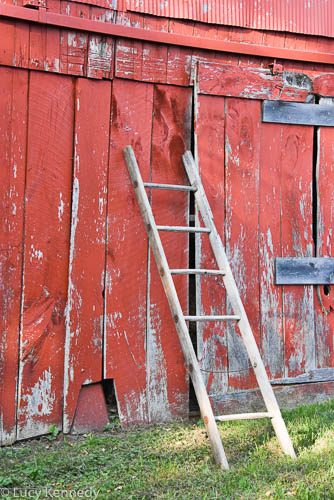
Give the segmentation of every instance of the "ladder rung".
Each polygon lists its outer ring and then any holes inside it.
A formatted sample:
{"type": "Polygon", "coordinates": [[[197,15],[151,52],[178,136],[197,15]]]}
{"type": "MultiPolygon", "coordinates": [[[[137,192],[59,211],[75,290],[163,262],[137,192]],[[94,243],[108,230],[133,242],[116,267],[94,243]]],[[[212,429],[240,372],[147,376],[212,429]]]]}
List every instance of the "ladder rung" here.
{"type": "Polygon", "coordinates": [[[189,191],[196,192],[197,188],[191,186],[175,185],[168,184],[150,183],[144,182],[144,186],[148,188],[159,189],[164,189],[182,191],[189,191]]]}
{"type": "Polygon", "coordinates": [[[244,420],[253,419],[268,418],[272,418],[272,414],[265,412],[261,412],[263,413],[253,413],[233,414],[229,415],[217,416],[215,418],[216,421],[229,421],[244,420]]]}
{"type": "Polygon", "coordinates": [[[238,321],[240,320],[240,316],[232,315],[224,315],[210,316],[206,316],[202,315],[204,316],[184,316],[185,321],[228,321],[233,320],[238,321]]]}
{"type": "Polygon", "coordinates": [[[157,229],[161,231],[183,232],[192,232],[196,233],[196,232],[200,233],[201,232],[210,233],[210,229],[209,228],[199,227],[176,226],[157,226],[157,229]]]}
{"type": "Polygon", "coordinates": [[[225,276],[226,273],[222,271],[218,270],[197,269],[196,269],[172,269],[170,270],[171,274],[189,274],[208,275],[221,276],[225,276]]]}

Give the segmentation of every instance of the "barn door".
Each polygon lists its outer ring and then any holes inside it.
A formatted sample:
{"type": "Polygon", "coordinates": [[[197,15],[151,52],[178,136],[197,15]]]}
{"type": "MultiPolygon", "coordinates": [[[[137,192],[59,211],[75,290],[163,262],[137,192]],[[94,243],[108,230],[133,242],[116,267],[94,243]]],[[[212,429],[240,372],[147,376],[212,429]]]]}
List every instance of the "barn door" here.
{"type": "MultiPolygon", "coordinates": [[[[283,379],[290,383],[299,376],[315,369],[333,365],[333,345],[328,336],[332,319],[321,312],[312,286],[279,286],[275,284],[275,257],[311,257],[315,255],[314,236],[320,230],[322,248],[324,244],[323,227],[315,227],[316,214],[318,209],[327,234],[333,222],[325,204],[327,197],[324,183],[331,163],[325,141],[332,132],[319,128],[320,139],[318,152],[314,127],[308,126],[261,123],[262,100],[210,95],[198,95],[198,114],[195,126],[198,148],[199,167],[203,182],[211,204],[218,229],[226,246],[232,269],[256,339],[264,360],[270,379],[283,379]],[[314,181],[317,158],[320,163],[318,190],[320,206],[315,205],[314,181]]],[[[197,330],[198,354],[209,393],[215,405],[223,411],[244,404],[248,408],[258,404],[256,392],[246,396],[242,391],[256,387],[255,379],[239,334],[232,325],[199,323],[197,330]]],[[[230,311],[221,283],[209,277],[197,278],[197,305],[199,314],[221,314],[230,311]]],[[[196,245],[197,267],[211,267],[214,258],[204,237],[196,245]]],[[[291,405],[299,401],[310,389],[299,386],[280,401],[286,405],[288,397],[291,405]]],[[[313,389],[321,394],[321,386],[313,389]]],[[[331,255],[331,249],[327,248],[326,255],[331,255]]]]}

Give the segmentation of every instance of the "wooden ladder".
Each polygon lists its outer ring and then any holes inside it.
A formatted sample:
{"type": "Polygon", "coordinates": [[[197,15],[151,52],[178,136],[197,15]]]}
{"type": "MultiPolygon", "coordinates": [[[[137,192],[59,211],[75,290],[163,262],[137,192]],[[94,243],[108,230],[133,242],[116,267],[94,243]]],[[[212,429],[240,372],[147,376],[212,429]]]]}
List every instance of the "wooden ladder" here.
{"type": "Polygon", "coordinates": [[[124,148],[124,155],[146,228],[162,282],[169,304],[189,372],[191,377],[203,420],[206,427],[215,460],[224,470],[229,468],[217,426],[216,421],[224,421],[263,418],[270,418],[277,437],[283,452],[292,457],[296,456],[276,399],[267,375],[232,273],[225,252],[221,239],[214,224],[212,213],[191,152],[187,151],[183,156],[183,161],[190,185],[186,186],[151,183],[143,182],[140,172],[132,147],[128,146],[124,148]],[[268,412],[238,414],[234,415],[214,416],[196,355],[192,343],[186,321],[233,321],[237,323],[243,340],[268,412]],[[173,274],[201,274],[217,276],[221,276],[234,312],[234,315],[200,316],[184,316],[172,278],[173,274]],[[218,270],[193,269],[170,269],[165,254],[158,231],[173,231],[203,233],[207,233],[217,264],[218,270]],[[179,190],[189,192],[194,192],[196,202],[205,227],[162,226],[156,225],[155,221],[145,188],[179,190]]]}

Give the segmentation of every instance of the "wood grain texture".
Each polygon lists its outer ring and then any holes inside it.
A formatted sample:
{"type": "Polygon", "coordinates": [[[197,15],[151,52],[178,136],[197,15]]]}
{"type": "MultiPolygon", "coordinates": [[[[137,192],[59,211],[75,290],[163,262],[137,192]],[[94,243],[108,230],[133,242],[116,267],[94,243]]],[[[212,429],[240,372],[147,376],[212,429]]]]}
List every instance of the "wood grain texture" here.
{"type": "MultiPolygon", "coordinates": [[[[320,127],[317,132],[318,149],[317,168],[317,243],[316,253],[320,257],[334,257],[333,233],[334,217],[334,194],[330,184],[334,174],[334,151],[333,146],[334,136],[334,132],[333,128],[320,127]]],[[[315,290],[314,299],[317,355],[316,363],[318,368],[334,367],[334,340],[333,336],[334,326],[334,290],[333,286],[320,286],[315,290]]],[[[329,98],[320,100],[319,107],[325,104],[334,108],[334,100],[329,98]]]]}
{"type": "Polygon", "coordinates": [[[28,71],[0,67],[1,86],[0,95],[0,161],[1,165],[0,200],[1,223],[0,238],[0,445],[8,444],[14,441],[16,437],[16,404],[19,338],[21,300],[22,286],[22,262],[25,178],[26,154],[27,105],[28,87],[28,71]]]}
{"type": "Polygon", "coordinates": [[[64,375],[64,432],[69,432],[72,423],[81,386],[102,381],[102,359],[104,315],[105,245],[107,189],[109,153],[109,135],[111,82],[99,82],[87,79],[78,79],[76,83],[75,102],[75,129],[74,164],[72,194],[72,210],[71,239],[69,253],[69,281],[66,320],[65,362],[64,375]]]}
{"type": "Polygon", "coordinates": [[[297,258],[276,258],[276,284],[281,285],[295,285],[300,284],[305,285],[334,284],[334,259],[328,258],[297,258]]]}
{"type": "MultiPolygon", "coordinates": [[[[291,384],[284,386],[273,386],[274,392],[281,409],[287,410],[291,410],[301,405],[320,403],[327,401],[334,397],[334,381],[328,381],[326,382],[321,382],[301,384],[291,384]]],[[[255,411],[262,411],[265,409],[260,391],[258,390],[242,390],[237,393],[231,393],[219,395],[212,399],[215,412],[215,414],[225,414],[255,411]]]]}
{"type": "Polygon", "coordinates": [[[314,93],[324,96],[334,97],[334,75],[329,73],[325,74],[322,74],[314,78],[313,83],[313,89],[314,93]]]}
{"type": "Polygon", "coordinates": [[[282,177],[281,138],[281,127],[276,124],[261,124],[260,151],[260,198],[259,231],[259,248],[260,270],[259,283],[260,291],[261,327],[261,339],[263,359],[270,378],[284,376],[284,342],[282,288],[275,286],[275,257],[281,255],[281,187],[282,177]]]}
{"type": "Polygon", "coordinates": [[[265,122],[317,126],[323,126],[334,127],[334,113],[332,105],[324,105],[299,103],[279,102],[264,101],[263,106],[263,114],[262,121],[265,122]]]}
{"type": "Polygon", "coordinates": [[[73,80],[65,77],[33,72],[30,76],[29,97],[29,111],[28,151],[25,203],[24,268],[23,282],[24,286],[20,341],[20,358],[18,408],[18,438],[21,439],[47,433],[51,424],[62,427],[63,372],[65,327],[64,317],[67,292],[71,189],[73,142],[73,80]]]}
{"type": "MultiPolygon", "coordinates": [[[[261,345],[260,329],[259,285],[258,287],[259,271],[258,241],[259,235],[259,151],[257,145],[259,144],[260,102],[251,100],[245,101],[238,99],[227,99],[226,106],[225,166],[226,202],[226,249],[234,277],[259,349],[261,345]]],[[[235,389],[253,387],[255,383],[253,371],[249,367],[248,356],[238,330],[232,325],[228,325],[229,387],[235,389]]]]}
{"type": "MultiPolygon", "coordinates": [[[[311,257],[313,253],[312,224],[312,186],[313,164],[313,129],[310,127],[282,125],[280,133],[281,195],[281,231],[282,257],[311,257]]],[[[313,299],[313,290],[311,286],[287,286],[283,290],[284,324],[285,346],[285,376],[295,376],[315,368],[315,349],[313,299]]]]}
{"type": "MultiPolygon", "coordinates": [[[[214,218],[215,224],[223,242],[225,234],[225,174],[224,170],[225,108],[224,98],[212,96],[198,96],[198,113],[195,128],[197,142],[199,165],[199,170],[203,186],[208,198],[214,218]]],[[[197,325],[197,351],[208,393],[213,394],[227,391],[228,383],[227,329],[225,322],[218,322],[213,324],[203,323],[197,325]]],[[[224,314],[226,310],[226,297],[222,277],[196,277],[196,289],[197,315],[211,315],[224,314]]],[[[197,236],[196,241],[196,268],[209,269],[215,269],[217,265],[208,238],[204,236],[197,236]]]]}
{"type": "MultiPolygon", "coordinates": [[[[148,400],[150,421],[167,421],[177,417],[185,417],[188,412],[188,379],[184,363],[184,358],[169,307],[154,260],[152,255],[149,265],[148,300],[147,351],[148,400]]],[[[154,92],[152,139],[151,181],[172,184],[187,184],[186,176],[182,162],[182,155],[190,145],[191,119],[191,90],[177,87],[156,85],[154,92]]],[[[188,226],[188,194],[183,192],[153,190],[152,195],[152,205],[157,224],[188,226]]],[[[188,235],[180,233],[160,233],[161,238],[170,268],[188,268],[188,235]]],[[[181,305],[185,314],[188,308],[188,276],[175,276],[174,281],[181,305]]]]}
{"type": "Polygon", "coordinates": [[[261,99],[278,100],[283,98],[288,101],[304,101],[311,90],[311,86],[306,74],[304,79],[298,78],[293,79],[289,73],[273,74],[270,70],[259,67],[239,66],[236,64],[226,64],[211,62],[201,62],[199,65],[199,92],[205,94],[238,97],[242,97],[250,99],[261,99]]]}
{"type": "Polygon", "coordinates": [[[123,148],[129,144],[133,146],[144,178],[149,179],[150,173],[151,138],[153,99],[153,85],[115,79],[113,83],[112,96],[112,114],[110,144],[110,160],[108,190],[108,228],[105,303],[106,325],[105,348],[104,358],[105,366],[104,378],[115,378],[120,421],[124,425],[148,422],[146,354],[147,260],[148,244],[144,225],[123,155],[123,148]]]}

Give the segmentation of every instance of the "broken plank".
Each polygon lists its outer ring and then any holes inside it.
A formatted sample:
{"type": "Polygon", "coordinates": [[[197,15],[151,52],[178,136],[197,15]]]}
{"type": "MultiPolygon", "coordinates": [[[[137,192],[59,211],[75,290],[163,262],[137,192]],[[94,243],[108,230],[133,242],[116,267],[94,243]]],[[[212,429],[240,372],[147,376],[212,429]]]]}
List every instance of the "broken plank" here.
{"type": "Polygon", "coordinates": [[[264,122],[315,126],[334,126],[334,108],[330,105],[324,105],[320,106],[316,104],[297,103],[281,101],[277,102],[268,101],[264,101],[263,106],[263,110],[262,121],[264,122]]]}
{"type": "Polygon", "coordinates": [[[131,184],[122,149],[128,144],[132,144],[145,178],[149,179],[150,167],[153,91],[153,85],[117,79],[113,81],[112,96],[112,108],[110,142],[110,161],[108,187],[108,234],[106,258],[105,327],[104,378],[113,378],[115,382],[120,420],[122,425],[128,425],[148,423],[146,337],[147,305],[147,262],[148,244],[145,229],[133,188],[131,184]]]}
{"type": "Polygon", "coordinates": [[[109,138],[110,103],[111,97],[111,83],[106,81],[100,82],[79,78],[76,83],[75,100],[75,141],[72,198],[72,210],[68,298],[66,313],[66,329],[64,379],[64,403],[63,432],[69,432],[73,421],[81,385],[102,381],[102,356],[104,313],[105,244],[109,138]]]}
{"type": "Polygon", "coordinates": [[[306,258],[297,257],[293,258],[276,258],[276,285],[307,285],[330,284],[334,284],[334,258],[306,258]]]}

